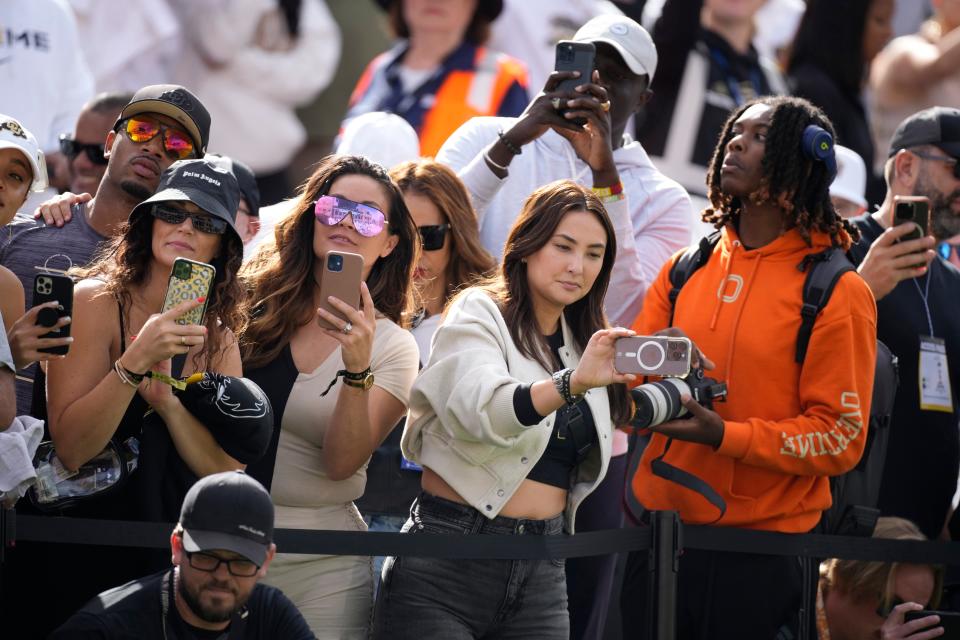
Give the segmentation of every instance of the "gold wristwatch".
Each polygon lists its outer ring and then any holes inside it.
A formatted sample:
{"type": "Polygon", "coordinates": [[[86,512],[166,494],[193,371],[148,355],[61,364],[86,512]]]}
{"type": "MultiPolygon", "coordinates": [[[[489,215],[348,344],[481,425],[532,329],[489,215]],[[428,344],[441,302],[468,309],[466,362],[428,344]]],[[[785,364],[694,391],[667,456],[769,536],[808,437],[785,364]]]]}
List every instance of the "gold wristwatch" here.
{"type": "Polygon", "coordinates": [[[365,391],[370,389],[373,385],[374,381],[374,376],[369,367],[360,373],[352,373],[344,370],[339,373],[343,376],[343,382],[344,384],[352,387],[359,388],[365,391]]]}

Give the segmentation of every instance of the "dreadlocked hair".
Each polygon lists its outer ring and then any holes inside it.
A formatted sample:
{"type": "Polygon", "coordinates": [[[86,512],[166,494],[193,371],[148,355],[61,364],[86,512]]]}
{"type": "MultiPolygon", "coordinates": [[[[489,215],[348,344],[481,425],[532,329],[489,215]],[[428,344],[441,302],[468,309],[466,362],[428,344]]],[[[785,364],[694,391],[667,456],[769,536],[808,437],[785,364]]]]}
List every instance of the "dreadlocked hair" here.
{"type": "Polygon", "coordinates": [[[820,109],[805,99],[787,96],[766,96],[746,103],[731,113],[725,124],[708,168],[707,183],[709,205],[703,213],[702,219],[719,229],[729,223],[738,224],[743,208],[741,198],[724,193],[721,186],[721,169],[728,145],[734,136],[733,125],[752,105],[764,104],[774,108],[767,134],[762,165],[763,179],[759,188],[748,196],[753,204],[774,203],[784,211],[784,230],[796,228],[808,246],[812,245],[810,234],[813,230],[828,234],[833,245],[846,250],[861,237],[857,228],[839,215],[832,204],[829,193],[830,176],[825,163],[807,157],[800,148],[805,128],[810,125],[817,125],[835,137],[833,125],[820,109]]]}

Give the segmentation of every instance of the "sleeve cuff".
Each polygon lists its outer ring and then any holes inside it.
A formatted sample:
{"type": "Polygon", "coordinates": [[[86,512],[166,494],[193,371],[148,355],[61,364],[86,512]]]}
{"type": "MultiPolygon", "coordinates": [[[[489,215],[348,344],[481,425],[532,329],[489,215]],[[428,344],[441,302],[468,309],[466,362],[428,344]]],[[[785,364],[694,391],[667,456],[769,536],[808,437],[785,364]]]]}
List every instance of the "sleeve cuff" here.
{"type": "Polygon", "coordinates": [[[740,459],[745,456],[749,447],[752,431],[750,424],[744,422],[724,421],[724,434],[720,445],[717,449],[717,453],[730,457],[740,459]]]}
{"type": "Polygon", "coordinates": [[[513,408],[519,422],[525,426],[534,426],[543,420],[545,416],[541,416],[536,410],[532,401],[531,384],[521,384],[516,387],[513,396],[513,408]]]}

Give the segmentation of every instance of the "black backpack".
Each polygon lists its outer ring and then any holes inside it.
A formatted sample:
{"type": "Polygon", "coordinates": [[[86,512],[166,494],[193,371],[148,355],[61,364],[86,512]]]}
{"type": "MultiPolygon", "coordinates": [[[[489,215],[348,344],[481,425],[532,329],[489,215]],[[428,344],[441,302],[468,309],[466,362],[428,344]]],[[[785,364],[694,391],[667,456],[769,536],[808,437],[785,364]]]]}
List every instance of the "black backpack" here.
{"type": "MultiPolygon", "coordinates": [[[[881,341],[877,340],[875,375],[865,447],[861,459],[855,468],[842,475],[831,477],[832,506],[824,512],[815,530],[819,533],[868,536],[872,534],[879,512],[876,508],[886,455],[892,411],[899,380],[897,359],[881,341]]],[[[841,249],[832,247],[823,251],[807,255],[798,266],[799,271],[807,273],[802,292],[801,324],[796,339],[795,362],[803,363],[816,318],[828,303],[833,290],[841,275],[856,268],[841,249]]],[[[721,236],[719,231],[701,239],[699,245],[688,248],[675,262],[669,271],[671,312],[670,325],[673,320],[673,310],[682,287],[698,269],[706,264],[721,236]]],[[[627,476],[629,482],[637,468],[646,440],[636,440],[627,476]]],[[[641,507],[627,486],[628,508],[636,518],[641,507]]]]}

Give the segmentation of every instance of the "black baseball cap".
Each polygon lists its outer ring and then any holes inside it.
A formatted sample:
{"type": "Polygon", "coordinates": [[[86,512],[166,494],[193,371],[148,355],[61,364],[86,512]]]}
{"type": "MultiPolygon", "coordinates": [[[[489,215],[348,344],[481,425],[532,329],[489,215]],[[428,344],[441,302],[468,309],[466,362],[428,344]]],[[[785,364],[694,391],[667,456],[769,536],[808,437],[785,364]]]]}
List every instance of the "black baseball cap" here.
{"type": "Polygon", "coordinates": [[[225,550],[239,554],[258,565],[263,566],[273,540],[274,518],[274,508],[270,495],[260,483],[242,471],[229,471],[206,476],[195,483],[184,498],[179,523],[183,529],[183,545],[185,550],[191,553],[211,550],[225,550]]]}
{"type": "Polygon", "coordinates": [[[207,154],[207,158],[230,171],[237,180],[242,197],[247,201],[251,216],[259,217],[260,195],[253,170],[243,162],[218,153],[207,154]]]}
{"type": "Polygon", "coordinates": [[[153,203],[171,201],[190,201],[211,215],[226,221],[237,238],[242,241],[242,237],[236,227],[235,219],[239,204],[240,190],[236,179],[230,171],[208,158],[176,161],[162,172],[157,191],[149,198],[136,206],[131,212],[129,218],[131,223],[139,216],[149,211],[153,203]]]}
{"type": "Polygon", "coordinates": [[[960,158],[960,109],[937,106],[913,114],[900,123],[892,137],[888,157],[892,157],[900,150],[923,145],[932,145],[939,148],[949,155],[955,158],[960,158]]]}
{"type": "Polygon", "coordinates": [[[114,126],[115,131],[122,121],[135,115],[146,113],[154,113],[168,116],[180,123],[193,139],[198,158],[205,153],[209,139],[211,120],[210,115],[200,100],[183,86],[171,84],[145,86],[138,90],[121,112],[114,126]]]}

